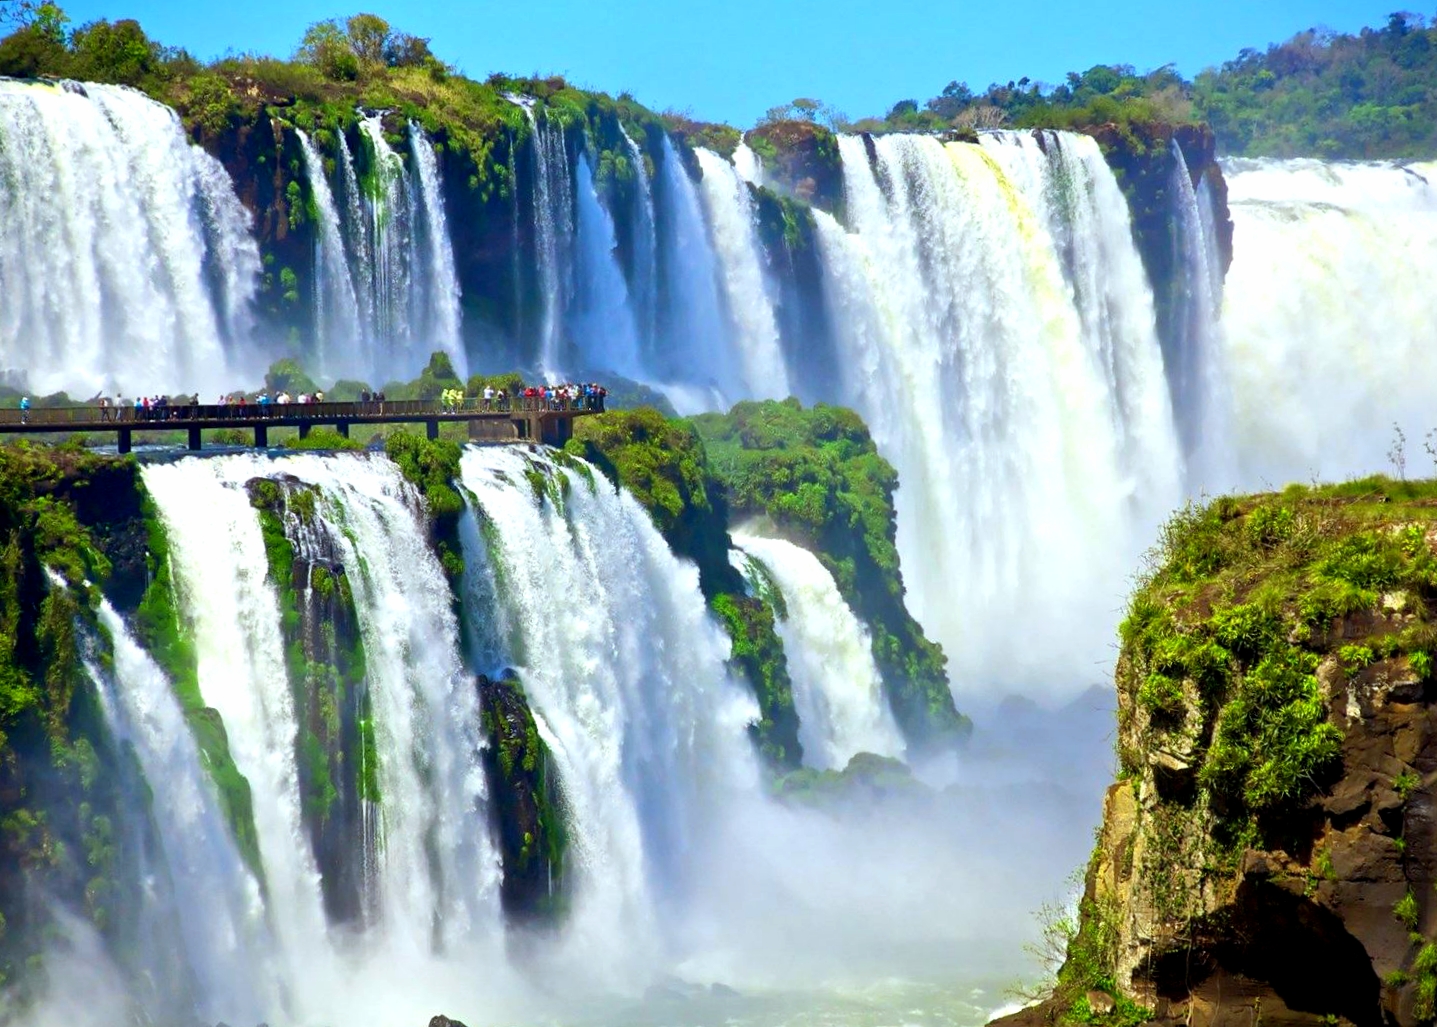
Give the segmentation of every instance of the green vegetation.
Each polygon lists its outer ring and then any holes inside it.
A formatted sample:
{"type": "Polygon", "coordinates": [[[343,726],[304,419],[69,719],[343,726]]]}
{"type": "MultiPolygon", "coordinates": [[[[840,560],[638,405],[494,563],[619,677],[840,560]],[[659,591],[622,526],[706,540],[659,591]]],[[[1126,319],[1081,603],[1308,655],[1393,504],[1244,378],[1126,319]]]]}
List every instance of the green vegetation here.
{"type": "Polygon", "coordinates": [[[1141,125],[1206,122],[1214,128],[1222,153],[1247,156],[1429,159],[1437,148],[1437,33],[1420,14],[1392,13],[1386,25],[1350,35],[1312,28],[1264,51],[1245,49],[1234,59],[1186,80],[1169,65],[1143,74],[1126,65],[1097,65],[1084,72],[1070,72],[1061,84],[1050,85],[1026,79],[993,84],[980,94],[957,80],[921,105],[913,99],[899,101],[881,118],[869,118],[845,125],[852,131],[968,132],[989,127],[1087,129],[1112,124],[1125,136],[1141,125]]]}
{"type": "Polygon", "coordinates": [[[703,594],[732,640],[732,663],[752,687],[760,705],[760,723],[754,727],[755,742],[772,766],[791,769],[800,765],[801,755],[787,663],[769,603],[747,595],[744,579],[729,563],[728,508],[721,483],[711,470],[703,441],[690,423],[668,418],[650,407],[628,411],[614,411],[578,420],[565,452],[595,464],[614,484],[623,486],[645,507],[674,552],[697,563],[703,594]]]}
{"type": "Polygon", "coordinates": [[[128,805],[140,799],[116,740],[110,735],[96,683],[85,663],[104,674],[111,660],[107,637],[93,612],[102,590],[129,593],[130,557],[123,555],[134,538],[120,539],[118,523],[139,513],[140,492],[135,462],[90,456],[77,446],[48,447],[25,443],[0,446],[0,858],[8,869],[0,878],[0,981],[22,1001],[49,938],[53,906],[57,901],[82,914],[108,939],[119,939],[133,921],[140,883],[131,876],[138,859],[135,838],[113,828],[128,805]]]}
{"type": "Polygon", "coordinates": [[[386,438],[385,451],[407,480],[416,487],[423,498],[431,521],[433,541],[443,569],[456,595],[460,592],[459,585],[464,569],[458,524],[465,507],[464,500],[454,484],[460,479],[461,447],[454,442],[443,439],[432,440],[406,431],[395,431],[386,438]]]}
{"type": "Polygon", "coordinates": [[[148,534],[147,563],[149,583],[134,615],[134,629],[139,640],[167,676],[195,737],[201,760],[215,783],[221,807],[241,855],[258,881],[265,881],[254,821],[250,785],[235,764],[229,750],[227,734],[219,712],[205,704],[199,685],[197,657],[189,626],[179,612],[181,607],[172,577],[168,538],[157,511],[146,495],[144,502],[144,518],[148,534]]]}
{"type": "Polygon", "coordinates": [[[479,683],[482,723],[488,744],[481,755],[494,804],[494,828],[500,843],[503,873],[500,895],[507,913],[523,918],[552,921],[567,912],[568,895],[566,861],[569,840],[563,792],[547,748],[538,730],[521,683],[514,676],[493,680],[481,677],[479,683]]]}
{"type": "Polygon", "coordinates": [[[899,760],[870,753],[857,753],[842,770],[818,770],[811,768],[800,768],[777,778],[772,784],[773,793],[787,800],[820,807],[838,800],[860,796],[877,799],[928,794],[927,790],[914,778],[910,769],[899,760]]]}
{"type": "MultiPolygon", "coordinates": [[[[1343,680],[1383,671],[1427,674],[1437,633],[1423,598],[1437,583],[1437,560],[1426,540],[1436,521],[1437,484],[1393,481],[1376,477],[1316,490],[1293,485],[1281,494],[1218,500],[1204,507],[1189,507],[1168,523],[1122,626],[1123,651],[1119,666],[1120,716],[1124,738],[1141,737],[1189,755],[1196,791],[1180,801],[1210,808],[1217,818],[1219,836],[1235,843],[1280,822],[1281,815],[1307,801],[1337,769],[1342,733],[1326,716],[1332,690],[1343,680]],[[1377,618],[1377,626],[1359,643],[1344,642],[1341,624],[1353,616],[1377,618]],[[1383,610],[1404,612],[1384,619],[1383,610]]],[[[1144,756],[1134,748],[1119,752],[1124,773],[1137,772],[1144,756]]],[[[1414,776],[1393,781],[1404,796],[1420,783],[1414,776]]]]}
{"type": "Polygon", "coordinates": [[[860,418],[850,410],[820,404],[806,411],[796,399],[739,404],[726,415],[706,414],[692,419],[735,519],[761,519],[815,553],[830,572],[846,601],[870,628],[874,653],[894,714],[912,745],[930,745],[967,734],[970,722],[954,709],[941,649],[926,638],[905,607],[892,498],[898,481],[892,467],[881,457],[860,418]]]}
{"type": "Polygon", "coordinates": [[[246,483],[252,505],[257,511],[266,549],[268,575],[279,597],[287,676],[296,714],[295,752],[304,821],[321,868],[325,900],[332,910],[354,909],[359,896],[341,894],[343,883],[351,878],[337,869],[363,847],[361,819],[357,814],[360,800],[379,803],[378,764],[368,706],[365,653],[349,579],[342,568],[303,559],[295,545],[301,531],[315,532],[320,495],[315,488],[295,482],[258,478],[246,483]]]}

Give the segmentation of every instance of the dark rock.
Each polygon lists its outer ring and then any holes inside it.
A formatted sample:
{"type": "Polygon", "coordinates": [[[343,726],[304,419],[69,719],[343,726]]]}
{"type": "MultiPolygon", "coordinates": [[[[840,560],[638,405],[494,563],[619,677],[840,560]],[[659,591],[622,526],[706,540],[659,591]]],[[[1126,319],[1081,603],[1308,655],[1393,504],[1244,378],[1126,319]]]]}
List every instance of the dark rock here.
{"type": "Polygon", "coordinates": [[[465,1027],[465,1025],[459,1021],[447,1017],[441,1014],[432,1017],[429,1023],[429,1027],[465,1027]]]}
{"type": "Polygon", "coordinates": [[[492,828],[499,841],[502,867],[500,903],[512,920],[548,925],[562,915],[567,895],[565,871],[567,844],[562,788],[547,749],[539,735],[520,680],[511,673],[497,680],[481,675],[476,681],[487,744],[481,756],[491,802],[492,828]]]}

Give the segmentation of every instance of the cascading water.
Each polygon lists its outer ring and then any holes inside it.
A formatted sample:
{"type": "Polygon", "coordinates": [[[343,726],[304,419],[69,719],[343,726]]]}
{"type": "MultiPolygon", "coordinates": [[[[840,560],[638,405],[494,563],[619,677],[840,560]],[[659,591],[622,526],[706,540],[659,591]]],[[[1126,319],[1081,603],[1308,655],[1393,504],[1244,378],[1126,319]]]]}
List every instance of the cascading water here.
{"type": "Polygon", "coordinates": [[[249,233],[249,215],[240,204],[225,172],[211,156],[189,143],[175,112],[126,87],[64,83],[58,86],[0,79],[0,294],[0,364],[25,375],[30,387],[42,392],[68,388],[86,396],[104,392],[217,390],[228,384],[228,372],[250,370],[264,360],[249,347],[249,307],[260,269],[258,250],[249,233]]]}
{"type": "Polygon", "coordinates": [[[457,373],[462,376],[466,373],[467,364],[460,334],[460,294],[438,165],[433,146],[418,124],[411,121],[409,125],[409,139],[415,166],[414,186],[417,191],[417,208],[420,232],[424,242],[423,263],[426,267],[422,296],[425,330],[419,341],[430,348],[447,353],[457,373]]]}
{"type": "Polygon", "coordinates": [[[1068,193],[1068,211],[1047,202],[1040,176],[1015,181],[992,151],[1007,143],[945,145],[926,137],[890,136],[873,139],[873,164],[860,137],[840,137],[850,232],[821,211],[815,217],[848,401],[868,420],[880,448],[899,470],[898,537],[913,612],[950,654],[955,684],[981,691],[991,681],[1038,689],[1071,687],[1076,653],[1100,667],[1126,569],[1141,550],[1145,517],[1175,500],[1178,457],[1151,324],[1151,299],[1144,281],[1124,275],[1133,296],[1094,286],[1089,260],[1115,274],[1113,252],[1074,250],[1065,262],[1049,228],[1049,218],[1081,215],[1098,222],[1122,214],[1118,226],[1101,228],[1107,246],[1131,245],[1125,209],[1113,207],[1093,183],[1110,172],[1088,167],[1088,188],[1068,193]],[[1005,626],[1036,621],[1045,624],[1046,645],[1016,644],[1005,626]],[[1086,321],[1064,264],[1084,275],[1086,321]]]}
{"type": "Polygon", "coordinates": [[[700,884],[685,875],[706,835],[706,809],[726,790],[754,791],[758,773],[742,726],[756,715],[754,704],[726,674],[727,643],[705,609],[694,568],[675,559],[643,508],[588,468],[564,471],[542,454],[482,447],[463,456],[463,479],[487,528],[488,552],[467,554],[469,566],[485,576],[482,593],[496,595],[510,629],[503,662],[517,667],[536,720],[563,782],[579,881],[566,942],[579,952],[586,972],[603,980],[640,980],[662,949],[658,911],[700,884]],[[553,493],[541,502],[529,478],[537,473],[553,493]]]}
{"type": "Polygon", "coordinates": [[[786,613],[779,617],[778,630],[783,641],[799,719],[799,738],[807,764],[822,769],[841,769],[856,753],[867,752],[889,757],[902,757],[905,747],[882,691],[882,682],[872,655],[870,635],[840,595],[832,576],[812,553],[787,541],[735,533],[734,542],[747,557],[758,561],[762,568],[750,574],[769,574],[781,592],[786,613]]]}
{"type": "Polygon", "coordinates": [[[1177,218],[1174,240],[1178,278],[1172,346],[1168,354],[1168,368],[1179,429],[1189,461],[1190,492],[1205,487],[1214,491],[1228,484],[1230,459],[1227,435],[1230,417],[1227,399],[1227,375],[1222,365],[1222,349],[1219,337],[1222,294],[1222,272],[1207,182],[1201,184],[1208,201],[1204,204],[1194,187],[1182,149],[1175,139],[1172,144],[1175,165],[1171,181],[1177,218]]]}
{"type": "Polygon", "coordinates": [[[1059,255],[1080,321],[1084,346],[1104,384],[1103,403],[1120,442],[1119,468],[1130,480],[1131,493],[1149,506],[1141,512],[1151,520],[1164,515],[1180,488],[1180,457],[1174,436],[1172,406],[1167,392],[1162,354],[1157,339],[1152,294],[1133,237],[1127,203],[1095,140],[1088,135],[1047,132],[984,132],[980,142],[1043,219],[1059,255]]]}
{"type": "Polygon", "coordinates": [[[615,256],[617,246],[613,219],[599,198],[587,154],[581,155],[577,166],[576,273],[570,328],[578,353],[579,367],[586,371],[610,371],[632,378],[641,377],[638,330],[627,284],[615,256]]]}
{"type": "Polygon", "coordinates": [[[548,378],[559,377],[564,333],[563,317],[573,288],[569,265],[573,233],[572,191],[568,153],[562,129],[551,125],[546,113],[541,125],[532,97],[508,96],[509,100],[522,108],[529,122],[534,141],[535,166],[535,191],[533,209],[536,249],[543,312],[538,348],[539,366],[548,378]]]}
{"type": "Polygon", "coordinates": [[[356,377],[367,373],[359,347],[362,343],[361,312],[345,249],[343,227],[321,158],[308,134],[298,131],[306,172],[318,217],[314,282],[316,353],[319,374],[337,377],[356,377]]]}
{"type": "Polygon", "coordinates": [[[764,174],[762,164],[755,153],[743,140],[736,146],[733,156],[734,167],[741,180],[760,187],[764,184],[764,174]]]}
{"type": "Polygon", "coordinates": [[[146,782],[163,788],[163,799],[151,807],[164,862],[157,873],[156,898],[182,938],[187,967],[195,978],[192,1013],[204,1021],[258,1022],[279,1005],[282,977],[274,963],[259,885],[243,863],[215,799],[214,790],[169,680],[131,635],[129,628],[107,600],[100,600],[99,621],[113,643],[113,669],[104,671],[97,662],[87,663],[113,736],[133,749],[146,782]]]}
{"type": "Polygon", "coordinates": [[[665,214],[660,242],[662,284],[665,301],[660,313],[659,345],[651,358],[652,376],[667,384],[664,390],[681,414],[723,407],[743,394],[737,356],[732,353],[718,286],[719,264],[709,234],[698,192],[686,171],[679,153],[667,135],[663,137],[657,197],[665,214]]]}
{"type": "Polygon", "coordinates": [[[783,398],[790,394],[788,374],[780,342],[778,326],[763,267],[763,249],[759,243],[752,200],[746,183],[728,162],[704,148],[695,151],[702,173],[702,194],[719,264],[745,390],[742,398],[783,398]]]}
{"type": "Polygon", "coordinates": [[[305,996],[328,989],[335,981],[316,865],[304,838],[295,751],[297,727],[287,677],[277,597],[266,579],[267,557],[257,515],[240,483],[262,472],[260,458],[235,457],[146,466],[142,474],[169,536],[179,607],[187,612],[198,661],[198,683],[203,700],[221,716],[235,763],[250,784],[256,833],[266,879],[269,914],[284,965],[291,967],[286,984],[303,1014],[305,996]],[[296,980],[301,965],[306,981],[296,980]]]}
{"type": "Polygon", "coordinates": [[[635,314],[642,350],[646,355],[650,353],[657,333],[658,287],[658,255],[657,222],[653,188],[645,153],[621,125],[620,130],[627,148],[637,184],[638,218],[632,233],[634,257],[633,285],[631,292],[634,298],[635,314]]]}
{"type": "Polygon", "coordinates": [[[1393,421],[1404,429],[1415,471],[1417,440],[1437,425],[1431,410],[1431,383],[1437,376],[1437,353],[1428,298],[1437,268],[1437,165],[1348,164],[1303,160],[1227,160],[1223,164],[1234,228],[1234,257],[1224,289],[1221,337],[1232,406],[1231,432],[1239,481],[1248,486],[1320,478],[1335,479],[1387,469],[1393,421]]]}
{"type": "Polygon", "coordinates": [[[460,657],[457,626],[442,570],[427,540],[417,495],[386,458],[297,456],[279,460],[245,455],[145,467],[145,479],[169,533],[179,591],[193,622],[201,692],[222,716],[237,767],[249,779],[279,962],[289,968],[286,989],[291,1018],[333,1016],[335,1008],[365,1009],[363,988],[350,988],[352,1003],[341,998],[340,974],[367,965],[384,967],[387,981],[400,972],[431,977],[437,989],[465,988],[445,955],[493,961],[502,938],[497,901],[498,868],[485,821],[477,699],[460,657]],[[319,544],[337,554],[352,589],[364,647],[367,687],[373,711],[381,824],[373,869],[378,912],[358,946],[340,946],[325,922],[318,871],[302,820],[294,702],[287,680],[278,600],[265,575],[265,544],[245,483],[273,477],[317,495],[302,550],[319,544]],[[228,545],[215,545],[217,525],[228,545]]]}
{"type": "Polygon", "coordinates": [[[360,129],[370,148],[372,187],[368,193],[367,241],[372,255],[372,308],[377,342],[375,349],[376,370],[383,377],[390,375],[390,367],[406,367],[410,362],[408,330],[411,323],[411,275],[417,271],[410,259],[415,230],[408,178],[403,162],[384,137],[381,116],[373,115],[360,121],[360,129]]]}

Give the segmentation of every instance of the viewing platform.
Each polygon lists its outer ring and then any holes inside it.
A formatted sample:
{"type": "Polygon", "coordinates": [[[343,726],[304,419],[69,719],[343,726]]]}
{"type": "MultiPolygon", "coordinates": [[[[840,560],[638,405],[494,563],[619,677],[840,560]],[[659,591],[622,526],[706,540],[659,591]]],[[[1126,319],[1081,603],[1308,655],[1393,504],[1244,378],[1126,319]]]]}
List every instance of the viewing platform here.
{"type": "Polygon", "coordinates": [[[519,398],[506,409],[484,409],[469,406],[449,407],[430,401],[337,402],[204,405],[187,404],[153,407],[147,411],[127,406],[101,408],[95,405],[0,410],[0,435],[69,432],[115,433],[119,454],[131,453],[135,433],[188,431],[188,450],[202,449],[202,431],[214,429],[252,429],[256,449],[269,447],[269,428],[298,428],[299,438],[306,438],[314,426],[330,426],[347,439],[352,426],[423,422],[429,439],[437,439],[442,422],[466,422],[470,440],[532,442],[561,447],[572,435],[573,419],[597,412],[601,409],[555,408],[538,399],[519,398]]]}

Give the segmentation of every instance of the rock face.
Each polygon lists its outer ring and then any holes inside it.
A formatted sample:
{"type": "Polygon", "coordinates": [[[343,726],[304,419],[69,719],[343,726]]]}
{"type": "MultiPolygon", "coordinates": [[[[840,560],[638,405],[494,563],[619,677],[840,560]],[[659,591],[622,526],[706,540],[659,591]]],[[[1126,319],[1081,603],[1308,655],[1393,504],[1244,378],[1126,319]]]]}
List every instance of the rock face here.
{"type": "Polygon", "coordinates": [[[797,198],[832,213],[839,213],[843,203],[843,169],[836,136],[827,128],[809,121],[788,120],[762,124],[747,134],[748,143],[762,158],[766,176],[784,191],[797,198]]]}
{"type": "Polygon", "coordinates": [[[551,768],[548,750],[539,735],[521,683],[510,673],[495,680],[481,675],[477,682],[483,727],[489,744],[480,755],[494,808],[491,822],[501,849],[503,871],[500,893],[502,906],[511,919],[529,923],[550,923],[563,914],[567,897],[564,874],[567,837],[562,811],[563,798],[556,772],[551,768]]]}
{"type": "Polygon", "coordinates": [[[1431,655],[1437,633],[1437,486],[1372,480],[1338,488],[1222,502],[1176,520],[1165,535],[1165,562],[1139,590],[1126,623],[1118,669],[1120,778],[1107,792],[1103,824],[1087,873],[1080,915],[1051,999],[1005,1019],[1012,1024],[1049,1023],[1076,1016],[1094,1023],[1155,1021],[1196,1025],[1268,1022],[1414,1025],[1432,1021],[1437,993],[1437,698],[1431,655]]]}

